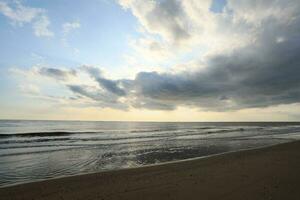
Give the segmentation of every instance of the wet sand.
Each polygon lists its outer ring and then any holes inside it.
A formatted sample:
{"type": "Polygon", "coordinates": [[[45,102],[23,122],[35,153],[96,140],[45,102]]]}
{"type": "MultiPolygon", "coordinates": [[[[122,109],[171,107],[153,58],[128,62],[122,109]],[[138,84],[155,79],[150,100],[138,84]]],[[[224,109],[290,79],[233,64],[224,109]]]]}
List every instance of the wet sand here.
{"type": "Polygon", "coordinates": [[[19,185],[5,188],[0,188],[0,200],[13,199],[37,199],[41,200],[52,199],[58,199],[71,200],[80,199],[85,200],[100,199],[128,199],[132,200],[139,199],[148,200],[163,199],[201,199],[218,200],[239,199],[248,200],[271,199],[286,200],[293,199],[297,200],[300,199],[300,141],[263,148],[224,154],[210,157],[160,165],[130,169],[98,173],[69,177],[19,185]]]}

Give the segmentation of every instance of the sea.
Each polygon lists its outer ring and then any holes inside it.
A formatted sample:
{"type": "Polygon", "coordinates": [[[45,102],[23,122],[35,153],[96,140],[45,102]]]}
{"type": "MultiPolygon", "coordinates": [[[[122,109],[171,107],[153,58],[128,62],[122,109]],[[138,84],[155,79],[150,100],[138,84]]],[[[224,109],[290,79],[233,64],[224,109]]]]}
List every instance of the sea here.
{"type": "Polygon", "coordinates": [[[300,140],[300,123],[294,122],[190,122],[114,122],[92,121],[40,121],[18,120],[0,120],[0,188],[18,184],[68,176],[112,170],[137,167],[187,159],[202,157],[223,153],[267,146],[296,140],[300,140]]]}

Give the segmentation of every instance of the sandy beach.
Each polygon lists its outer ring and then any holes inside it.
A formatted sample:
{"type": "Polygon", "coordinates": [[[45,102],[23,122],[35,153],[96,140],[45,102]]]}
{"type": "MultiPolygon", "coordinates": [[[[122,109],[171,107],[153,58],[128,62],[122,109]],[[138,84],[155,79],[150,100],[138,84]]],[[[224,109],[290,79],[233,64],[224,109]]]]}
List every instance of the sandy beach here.
{"type": "Polygon", "coordinates": [[[13,186],[0,189],[0,196],[2,200],[11,199],[41,199],[45,200],[52,199],[82,199],[86,200],[99,199],[182,199],[252,199],[300,199],[300,142],[291,142],[270,147],[223,154],[210,157],[146,167],[90,174],[56,179],[13,186]]]}

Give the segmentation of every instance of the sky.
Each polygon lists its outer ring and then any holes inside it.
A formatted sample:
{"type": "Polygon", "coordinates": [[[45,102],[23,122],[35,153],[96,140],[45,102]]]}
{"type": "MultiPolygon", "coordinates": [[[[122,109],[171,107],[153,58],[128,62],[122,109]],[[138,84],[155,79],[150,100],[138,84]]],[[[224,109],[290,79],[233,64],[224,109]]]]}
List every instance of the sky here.
{"type": "Polygon", "coordinates": [[[300,5],[299,0],[177,0],[80,0],[76,1],[64,0],[0,0],[0,119],[84,120],[143,121],[300,121],[300,5]]]}

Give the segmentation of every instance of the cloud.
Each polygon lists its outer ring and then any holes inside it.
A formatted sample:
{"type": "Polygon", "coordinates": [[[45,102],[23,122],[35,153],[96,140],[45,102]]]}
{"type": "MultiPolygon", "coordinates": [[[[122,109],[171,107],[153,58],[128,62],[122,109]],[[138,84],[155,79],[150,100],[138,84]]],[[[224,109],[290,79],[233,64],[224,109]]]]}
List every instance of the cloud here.
{"type": "Polygon", "coordinates": [[[264,107],[273,105],[295,103],[300,101],[300,82],[298,75],[300,72],[300,62],[299,55],[300,51],[299,38],[277,44],[275,38],[271,41],[261,41],[261,46],[257,47],[252,45],[239,49],[228,55],[216,55],[210,58],[206,68],[192,73],[187,72],[183,72],[175,74],[167,73],[143,72],[139,73],[134,81],[135,89],[140,96],[149,98],[153,101],[167,104],[175,107],[181,105],[198,107],[210,110],[224,110],[241,109],[251,107],[264,107]]]}
{"type": "Polygon", "coordinates": [[[186,62],[186,58],[194,58],[199,57],[201,53],[203,58],[207,54],[213,54],[219,52],[231,50],[245,46],[252,42],[255,37],[255,32],[251,26],[241,21],[238,21],[232,13],[233,8],[226,7],[222,13],[215,13],[211,11],[212,0],[206,0],[201,1],[193,0],[188,0],[184,1],[174,0],[161,0],[153,1],[131,0],[120,0],[119,3],[125,9],[131,11],[134,16],[138,19],[139,23],[140,37],[131,40],[130,43],[133,47],[134,53],[128,53],[131,60],[140,60],[139,64],[142,65],[147,61],[152,60],[151,65],[167,64],[166,60],[176,60],[175,64],[180,64],[180,62],[186,62]]]}
{"type": "Polygon", "coordinates": [[[51,37],[55,34],[48,29],[48,28],[50,24],[50,22],[47,16],[41,16],[40,19],[35,22],[33,26],[34,32],[36,36],[41,37],[51,37]]]}
{"type": "Polygon", "coordinates": [[[23,25],[25,23],[30,23],[33,19],[37,17],[38,15],[43,14],[44,10],[39,8],[34,8],[23,6],[20,2],[16,2],[15,7],[15,8],[10,7],[6,2],[0,2],[0,12],[5,16],[9,18],[14,23],[19,25],[23,25]]]}
{"type": "Polygon", "coordinates": [[[52,68],[42,67],[43,68],[38,68],[36,71],[36,73],[41,74],[39,75],[50,77],[57,80],[67,80],[68,78],[76,76],[77,72],[74,70],[65,70],[56,68],[52,68]]]}
{"type": "Polygon", "coordinates": [[[32,84],[29,84],[25,85],[20,85],[19,87],[22,93],[23,92],[24,94],[31,95],[39,95],[40,93],[40,88],[37,86],[32,84]]]}
{"type": "Polygon", "coordinates": [[[294,0],[288,0],[284,1],[282,0],[270,1],[254,0],[256,1],[242,0],[229,0],[227,9],[234,11],[234,16],[236,20],[242,20],[245,22],[258,26],[262,25],[265,19],[271,18],[275,19],[279,23],[287,23],[293,19],[297,15],[299,7],[299,3],[294,0]]]}
{"type": "MultiPolygon", "coordinates": [[[[180,70],[169,69],[162,72],[155,71],[151,72],[141,71],[132,79],[114,79],[106,77],[101,69],[94,66],[83,66],[76,69],[76,75],[85,74],[97,84],[88,86],[84,81],[71,84],[61,81],[66,88],[74,94],[90,100],[92,106],[111,107],[120,109],[139,108],[154,110],[173,110],[179,107],[190,107],[208,111],[225,111],[242,110],[248,108],[262,108],[281,105],[296,104],[300,102],[300,7],[298,0],[283,1],[278,0],[268,4],[263,1],[244,0],[240,1],[234,0],[229,0],[221,13],[212,13],[210,9],[211,1],[198,1],[194,0],[178,1],[152,1],[124,0],[120,2],[123,7],[130,9],[140,22],[142,27],[155,39],[154,51],[160,46],[169,47],[164,50],[173,52],[171,47],[180,49],[179,53],[185,51],[193,55],[187,62],[183,63],[184,69],[180,70]],[[205,45],[204,51],[199,51],[199,45],[205,45]],[[158,34],[162,38],[158,39],[154,35],[158,34]]],[[[40,74],[63,80],[70,72],[48,69],[41,70],[40,74]]]]}
{"type": "Polygon", "coordinates": [[[67,22],[63,24],[62,25],[62,37],[61,39],[62,43],[64,46],[65,47],[71,48],[73,52],[75,55],[79,53],[80,52],[79,49],[72,47],[71,46],[69,43],[68,39],[68,35],[73,31],[80,28],[81,26],[80,22],[76,21],[72,21],[74,22],[67,22]]]}
{"type": "Polygon", "coordinates": [[[15,25],[23,26],[25,24],[32,24],[34,30],[34,34],[39,37],[50,37],[54,35],[55,34],[51,31],[49,29],[50,22],[46,14],[46,10],[44,9],[25,6],[19,1],[14,1],[14,3],[9,4],[5,2],[0,2],[0,13],[1,13],[6,17],[11,20],[12,24],[15,25]]]}
{"type": "Polygon", "coordinates": [[[77,21],[73,21],[75,22],[67,22],[62,25],[62,31],[64,35],[67,35],[72,31],[81,27],[81,24],[77,21]]]}
{"type": "Polygon", "coordinates": [[[180,2],[175,0],[151,1],[126,0],[121,0],[120,4],[125,8],[131,9],[132,12],[137,18],[143,26],[148,32],[161,35],[169,40],[174,41],[183,40],[189,37],[188,26],[187,22],[184,18],[184,14],[180,6],[180,2]]]}
{"type": "Polygon", "coordinates": [[[156,47],[167,47],[166,52],[174,52],[174,48],[182,55],[183,51],[193,55],[193,62],[197,67],[192,70],[187,69],[177,73],[140,72],[133,81],[130,90],[134,91],[135,100],[133,106],[146,107],[152,109],[173,109],[180,105],[212,110],[231,110],[252,107],[262,107],[299,102],[299,80],[295,74],[299,74],[299,22],[299,4],[296,0],[267,2],[263,1],[237,0],[229,0],[221,13],[213,13],[209,10],[213,1],[196,1],[192,0],[182,1],[173,0],[169,1],[155,1],[121,0],[120,3],[125,9],[129,9],[139,21],[142,29],[146,31],[145,35],[136,41],[144,41],[136,44],[135,49],[139,49],[142,55],[148,54],[151,60],[157,48],[152,48],[151,41],[157,34],[162,39],[154,39],[156,47]],[[197,54],[202,45],[205,54],[197,54]]]}
{"type": "Polygon", "coordinates": [[[57,81],[67,82],[71,79],[77,77],[77,71],[72,69],[63,69],[51,67],[49,67],[33,66],[32,68],[28,69],[11,68],[10,71],[13,74],[18,75],[27,79],[31,81],[32,80],[39,79],[45,77],[48,79],[50,78],[51,79],[57,81]]]}
{"type": "Polygon", "coordinates": [[[35,66],[28,70],[23,70],[16,68],[9,70],[16,75],[20,75],[27,80],[28,87],[23,87],[20,89],[33,97],[37,97],[41,99],[49,100],[53,101],[57,97],[57,102],[62,102],[64,105],[69,98],[70,104],[82,105],[86,106],[109,107],[124,110],[128,109],[128,103],[125,103],[123,96],[126,96],[126,92],[125,87],[128,88],[128,84],[126,80],[113,80],[105,78],[101,69],[90,66],[82,66],[76,69],[71,69],[52,67],[45,67],[35,66]],[[46,89],[44,94],[33,94],[34,87],[30,87],[31,83],[40,84],[42,89],[44,85],[48,89],[53,87],[52,91],[60,91],[51,94],[51,90],[48,94],[46,89]],[[56,93],[61,93],[69,96],[65,97],[59,97],[56,93]],[[68,88],[68,92],[64,90],[68,88]]]}
{"type": "Polygon", "coordinates": [[[108,92],[112,93],[118,96],[125,96],[126,94],[125,90],[122,89],[122,80],[114,81],[115,80],[110,80],[106,78],[102,75],[103,72],[98,68],[90,66],[83,66],[83,69],[87,71],[92,78],[99,84],[99,86],[108,92]]]}
{"type": "Polygon", "coordinates": [[[73,93],[85,98],[87,98],[94,101],[88,103],[87,105],[95,107],[104,107],[102,108],[108,107],[122,110],[126,110],[128,109],[128,105],[121,102],[119,98],[115,95],[112,93],[107,92],[95,87],[91,87],[86,85],[67,85],[67,86],[73,93]]]}
{"type": "MultiPolygon", "coordinates": [[[[219,35],[215,31],[225,35],[229,40],[237,34],[243,38],[242,45],[237,45],[230,49],[225,47],[233,42],[223,44],[219,51],[209,49],[206,51],[211,51],[205,59],[203,65],[203,58],[198,54],[199,64],[198,70],[188,71],[176,73],[140,72],[133,81],[134,88],[138,101],[151,102],[152,109],[161,109],[161,105],[171,109],[180,106],[188,106],[211,110],[233,110],[256,107],[265,107],[274,105],[296,103],[300,101],[300,79],[298,78],[300,62],[299,56],[300,52],[300,30],[299,5],[297,1],[275,1],[270,4],[263,1],[228,1],[227,12],[218,15],[206,13],[209,6],[209,1],[202,3],[196,3],[196,1],[186,1],[181,5],[184,12],[192,21],[197,18],[199,23],[191,26],[205,28],[204,32],[211,33],[218,41],[219,35]],[[213,28],[200,20],[204,18],[210,18],[210,23],[215,23],[213,28]],[[156,108],[155,103],[160,104],[156,108]],[[202,13],[194,10],[204,11],[202,13]],[[234,33],[230,38],[230,33],[234,33]]],[[[128,1],[125,6],[131,7],[133,13],[138,12],[134,10],[144,8],[136,3],[139,1],[128,1]]],[[[190,32],[190,39],[196,33],[190,32]]],[[[138,14],[134,14],[138,17],[145,17],[138,14]]],[[[168,27],[168,31],[174,31],[168,27]]],[[[161,5],[156,2],[155,6],[161,5]]],[[[200,31],[198,33],[203,36],[200,31]]]]}

